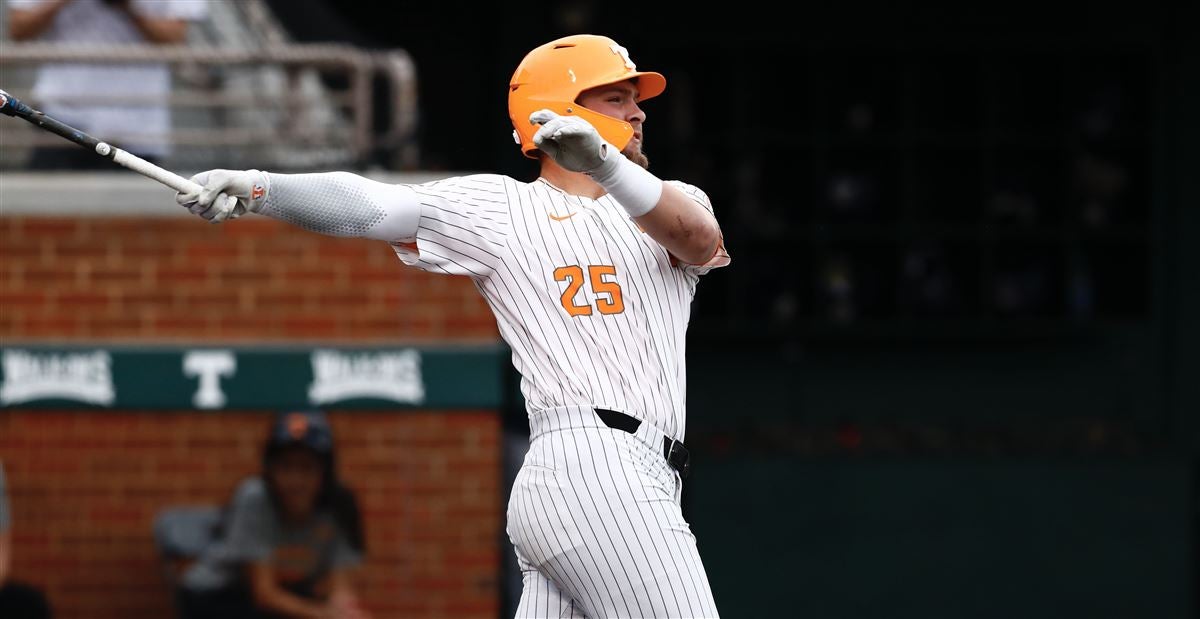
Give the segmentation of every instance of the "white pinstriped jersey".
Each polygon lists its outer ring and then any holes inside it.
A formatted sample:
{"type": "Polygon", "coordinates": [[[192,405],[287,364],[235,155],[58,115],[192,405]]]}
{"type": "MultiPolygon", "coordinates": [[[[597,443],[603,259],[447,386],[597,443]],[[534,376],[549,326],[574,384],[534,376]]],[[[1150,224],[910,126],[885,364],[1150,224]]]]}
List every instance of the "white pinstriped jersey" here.
{"type": "MultiPolygon", "coordinates": [[[[707,265],[674,265],[673,256],[641,229],[609,195],[596,200],[567,194],[542,179],[527,184],[502,175],[485,174],[455,177],[413,186],[421,202],[420,226],[414,242],[392,244],[402,262],[432,272],[470,276],[491,307],[501,335],[512,350],[514,365],[522,377],[522,391],[530,412],[566,406],[586,406],[621,411],[649,422],[680,441],[685,430],[685,336],[696,285],[701,274],[730,262],[723,246],[707,265]]],[[[699,188],[677,181],[668,181],[712,212],[710,200],[699,188]]]]}

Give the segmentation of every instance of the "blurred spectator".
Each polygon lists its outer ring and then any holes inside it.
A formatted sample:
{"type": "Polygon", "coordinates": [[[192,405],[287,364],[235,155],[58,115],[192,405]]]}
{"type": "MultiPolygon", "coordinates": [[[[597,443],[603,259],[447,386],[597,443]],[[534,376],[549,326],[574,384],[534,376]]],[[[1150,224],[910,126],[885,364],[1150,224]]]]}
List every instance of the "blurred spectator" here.
{"type": "Polygon", "coordinates": [[[1119,79],[1114,74],[1089,88],[1074,116],[1076,128],[1088,143],[1101,143],[1112,138],[1121,122],[1125,106],[1125,96],[1119,79]]]}
{"type": "Polygon", "coordinates": [[[901,300],[908,310],[918,315],[943,315],[953,311],[957,302],[953,278],[950,270],[948,258],[942,248],[934,245],[920,244],[908,249],[903,259],[900,292],[901,300]]]}
{"type": "MultiPolygon", "coordinates": [[[[153,162],[167,155],[170,148],[165,138],[171,126],[170,111],[166,100],[171,88],[171,76],[168,66],[161,63],[114,64],[54,63],[39,67],[32,94],[40,109],[47,114],[153,162]],[[113,101],[98,100],[99,93],[113,101]]],[[[71,45],[177,44],[185,42],[189,20],[198,20],[206,15],[206,3],[200,0],[8,0],[10,36],[15,40],[71,45]]],[[[33,150],[29,164],[32,169],[107,169],[111,164],[79,148],[38,147],[33,150]]]]}
{"type": "Polygon", "coordinates": [[[869,134],[875,127],[875,113],[871,104],[864,102],[858,102],[849,106],[846,110],[845,115],[846,127],[852,134],[869,134]]]}
{"type": "Polygon", "coordinates": [[[1096,228],[1113,225],[1117,209],[1130,183],[1130,172],[1125,165],[1113,159],[1088,152],[1084,152],[1077,155],[1073,163],[1073,173],[1072,182],[1082,222],[1091,227],[1096,228]]]}
{"type": "Polygon", "coordinates": [[[849,220],[858,219],[867,220],[876,215],[880,194],[879,181],[873,174],[861,172],[840,171],[827,178],[825,190],[826,206],[835,217],[849,220]]]}
{"type": "Polygon", "coordinates": [[[1089,317],[1093,314],[1095,307],[1095,295],[1093,279],[1091,269],[1085,256],[1077,248],[1071,252],[1068,270],[1067,292],[1066,298],[1071,315],[1082,318],[1089,317]]]}
{"type": "Polygon", "coordinates": [[[275,417],[263,455],[263,474],[240,482],[225,515],[220,537],[183,575],[178,597],[182,616],[187,619],[213,618],[284,617],[334,619],[366,619],[369,615],[359,606],[349,573],[361,563],[365,545],[361,517],[354,493],[337,479],[333,435],[325,414],[318,411],[285,412],[275,417]]]}
{"type": "Polygon", "coordinates": [[[1053,291],[1049,264],[1031,262],[1023,265],[998,269],[994,279],[993,298],[997,310],[1003,315],[1026,318],[1042,316],[1051,311],[1053,291]]]}
{"type": "Polygon", "coordinates": [[[827,319],[837,323],[850,323],[858,318],[859,309],[856,298],[857,294],[855,274],[852,262],[846,255],[839,253],[827,257],[819,274],[818,291],[827,319]]]}
{"type": "Polygon", "coordinates": [[[1014,185],[998,189],[989,197],[986,206],[987,213],[993,221],[1000,223],[1032,226],[1038,222],[1040,215],[1040,211],[1037,200],[1031,192],[1026,189],[1014,185]]]}
{"type": "Polygon", "coordinates": [[[40,591],[27,585],[10,580],[9,575],[12,558],[11,529],[11,519],[3,463],[0,461],[0,617],[7,619],[44,619],[52,616],[48,602],[40,591]]]}

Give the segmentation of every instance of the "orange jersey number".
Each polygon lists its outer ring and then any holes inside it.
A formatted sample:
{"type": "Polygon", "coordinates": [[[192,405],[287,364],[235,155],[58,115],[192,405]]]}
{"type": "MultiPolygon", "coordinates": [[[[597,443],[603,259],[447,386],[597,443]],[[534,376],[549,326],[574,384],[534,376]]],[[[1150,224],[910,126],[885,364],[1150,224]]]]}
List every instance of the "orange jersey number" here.
{"type": "Polygon", "coordinates": [[[624,308],[620,285],[615,281],[616,275],[616,270],[614,266],[608,265],[594,265],[588,267],[590,279],[593,291],[599,296],[596,300],[596,306],[602,314],[615,314],[623,312],[624,308]],[[607,281],[604,276],[612,276],[607,281]],[[606,299],[603,295],[608,295],[606,299]]]}
{"type": "Polygon", "coordinates": [[[556,268],[554,272],[555,281],[567,281],[567,286],[561,297],[561,304],[570,316],[592,315],[592,308],[589,304],[576,305],[574,299],[584,281],[582,268],[575,265],[556,268]]]}
{"type": "MultiPolygon", "coordinates": [[[[616,268],[610,265],[590,265],[588,269],[588,277],[593,291],[598,295],[595,301],[595,306],[601,314],[615,314],[623,312],[624,307],[621,289],[616,280],[616,268]]],[[[584,316],[593,314],[592,304],[576,305],[575,298],[584,282],[584,272],[580,266],[573,265],[556,268],[554,272],[555,281],[568,283],[561,297],[561,304],[570,316],[584,316]]]]}

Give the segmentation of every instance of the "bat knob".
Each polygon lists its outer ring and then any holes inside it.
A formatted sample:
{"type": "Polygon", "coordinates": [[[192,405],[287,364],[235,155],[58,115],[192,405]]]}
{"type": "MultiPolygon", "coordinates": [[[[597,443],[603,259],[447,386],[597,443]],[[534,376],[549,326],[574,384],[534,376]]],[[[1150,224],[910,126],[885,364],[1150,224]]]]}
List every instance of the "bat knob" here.
{"type": "Polygon", "coordinates": [[[31,110],[18,99],[5,91],[0,90],[0,114],[11,116],[19,116],[23,115],[31,110]]]}

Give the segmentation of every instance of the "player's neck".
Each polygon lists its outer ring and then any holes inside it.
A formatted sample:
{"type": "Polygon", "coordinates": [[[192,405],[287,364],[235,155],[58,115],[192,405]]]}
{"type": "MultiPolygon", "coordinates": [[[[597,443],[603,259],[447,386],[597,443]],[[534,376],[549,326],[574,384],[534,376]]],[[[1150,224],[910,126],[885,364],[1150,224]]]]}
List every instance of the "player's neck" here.
{"type": "Polygon", "coordinates": [[[595,200],[606,194],[606,190],[585,174],[566,170],[549,158],[543,157],[541,165],[540,177],[555,187],[571,195],[589,198],[595,200]]]}

